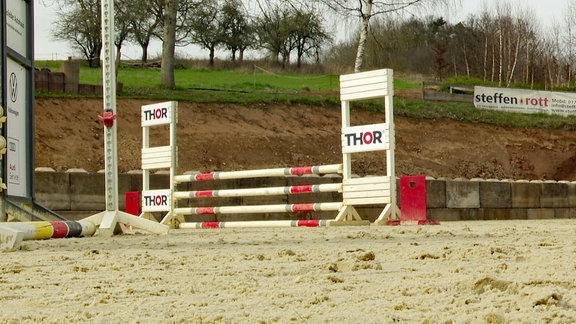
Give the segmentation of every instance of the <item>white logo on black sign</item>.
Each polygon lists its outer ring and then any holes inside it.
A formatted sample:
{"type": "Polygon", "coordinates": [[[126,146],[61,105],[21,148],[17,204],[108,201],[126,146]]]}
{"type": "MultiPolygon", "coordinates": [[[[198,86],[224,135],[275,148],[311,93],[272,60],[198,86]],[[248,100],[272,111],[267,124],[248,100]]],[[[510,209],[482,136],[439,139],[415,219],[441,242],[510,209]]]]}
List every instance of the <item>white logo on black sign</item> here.
{"type": "Polygon", "coordinates": [[[17,77],[15,73],[11,73],[9,83],[10,100],[14,103],[17,101],[17,96],[18,84],[17,77]]]}

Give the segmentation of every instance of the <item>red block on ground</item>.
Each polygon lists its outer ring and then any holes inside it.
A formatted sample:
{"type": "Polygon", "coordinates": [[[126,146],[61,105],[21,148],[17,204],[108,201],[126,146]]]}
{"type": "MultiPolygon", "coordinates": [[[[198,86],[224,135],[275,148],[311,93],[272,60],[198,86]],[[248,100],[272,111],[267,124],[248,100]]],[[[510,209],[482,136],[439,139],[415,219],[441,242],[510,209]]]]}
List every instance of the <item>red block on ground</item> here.
{"type": "Polygon", "coordinates": [[[133,214],[131,215],[139,216],[141,212],[140,205],[140,193],[137,191],[133,192],[126,192],[125,197],[125,209],[126,213],[133,214]]]}
{"type": "Polygon", "coordinates": [[[420,176],[404,176],[400,177],[400,196],[401,222],[410,222],[419,223],[426,222],[427,218],[426,201],[426,177],[422,175],[420,176]]]}

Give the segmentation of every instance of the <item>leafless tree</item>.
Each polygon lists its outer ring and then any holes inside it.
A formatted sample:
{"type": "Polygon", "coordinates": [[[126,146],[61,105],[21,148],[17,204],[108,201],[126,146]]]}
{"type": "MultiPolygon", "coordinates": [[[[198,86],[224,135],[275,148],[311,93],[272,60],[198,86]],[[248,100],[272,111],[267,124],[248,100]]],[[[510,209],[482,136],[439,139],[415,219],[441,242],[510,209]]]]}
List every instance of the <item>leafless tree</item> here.
{"type": "Polygon", "coordinates": [[[243,3],[239,0],[230,0],[232,1],[227,1],[221,6],[219,24],[222,35],[222,45],[231,52],[231,57],[232,61],[236,61],[238,52],[240,61],[243,61],[243,55],[245,50],[255,45],[255,38],[254,27],[247,13],[243,8],[243,3]]]}
{"type": "Polygon", "coordinates": [[[362,69],[371,20],[374,17],[384,14],[394,12],[399,12],[417,6],[445,4],[448,0],[358,0],[316,0],[324,4],[335,12],[346,17],[356,17],[360,19],[360,25],[358,37],[358,43],[356,57],[354,65],[355,72],[360,72],[362,69]]]}
{"type": "Polygon", "coordinates": [[[122,56],[122,47],[128,39],[132,32],[132,30],[130,22],[130,18],[133,14],[131,10],[126,1],[119,0],[115,0],[115,27],[116,31],[115,36],[116,56],[115,65],[116,63],[116,76],[118,76],[119,68],[122,56]]]}
{"type": "Polygon", "coordinates": [[[100,19],[101,15],[100,6],[100,0],[59,0],[60,9],[57,14],[58,18],[54,25],[53,32],[53,36],[57,39],[71,42],[72,47],[80,51],[88,63],[90,67],[99,65],[100,61],[100,52],[102,48],[101,31],[101,24],[100,19]]]}
{"type": "Polygon", "coordinates": [[[573,63],[576,58],[575,45],[576,47],[576,0],[570,0],[566,7],[565,14],[564,18],[565,28],[563,28],[563,39],[562,43],[565,45],[561,49],[563,52],[567,62],[566,71],[566,86],[571,87],[574,76],[574,67],[573,63]]]}
{"type": "Polygon", "coordinates": [[[161,30],[164,6],[164,0],[132,0],[129,2],[124,1],[128,6],[130,14],[127,18],[131,28],[131,40],[135,41],[142,49],[141,61],[144,65],[148,60],[148,50],[151,40],[156,36],[161,34],[161,30]]]}
{"type": "Polygon", "coordinates": [[[261,14],[256,20],[256,29],[262,47],[269,51],[272,57],[276,60],[280,55],[283,68],[290,63],[292,52],[295,51],[297,55],[297,65],[300,67],[305,56],[313,52],[316,57],[325,42],[329,41],[331,38],[323,26],[323,18],[314,8],[303,5],[296,5],[289,2],[282,5],[276,4],[265,7],[261,1],[257,1],[260,7],[261,14]]]}
{"type": "Polygon", "coordinates": [[[187,22],[191,28],[190,38],[192,43],[196,44],[209,51],[209,62],[210,66],[214,65],[216,47],[221,44],[223,41],[224,36],[219,21],[219,8],[216,0],[206,0],[203,5],[196,10],[194,15],[190,17],[189,21],[187,22]]]}

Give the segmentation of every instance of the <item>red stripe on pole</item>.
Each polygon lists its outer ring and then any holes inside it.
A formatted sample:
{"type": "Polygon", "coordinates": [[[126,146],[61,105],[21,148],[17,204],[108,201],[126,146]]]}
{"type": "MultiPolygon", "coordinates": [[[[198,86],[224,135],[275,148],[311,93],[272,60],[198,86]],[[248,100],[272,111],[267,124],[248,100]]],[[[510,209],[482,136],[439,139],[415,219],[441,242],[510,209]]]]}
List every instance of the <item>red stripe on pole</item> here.
{"type": "Polygon", "coordinates": [[[314,203],[306,203],[302,204],[296,204],[292,205],[292,208],[291,208],[293,212],[311,212],[315,211],[314,207],[314,203]]]}
{"type": "Polygon", "coordinates": [[[313,172],[313,167],[311,166],[307,166],[303,167],[295,167],[290,169],[290,174],[293,175],[299,175],[312,174],[313,172]]]}
{"type": "Polygon", "coordinates": [[[214,191],[212,190],[208,190],[204,191],[199,191],[195,192],[194,196],[197,197],[214,197],[214,191]]]}
{"type": "Polygon", "coordinates": [[[297,226],[300,227],[319,227],[320,225],[320,220],[298,220],[297,226]]]}
{"type": "Polygon", "coordinates": [[[203,174],[198,174],[194,176],[195,181],[207,181],[214,180],[215,176],[215,174],[213,173],[205,173],[203,174]]]}
{"type": "Polygon", "coordinates": [[[200,208],[196,208],[196,214],[199,215],[210,215],[215,214],[215,207],[198,207],[200,208]]]}
{"type": "Polygon", "coordinates": [[[300,186],[294,186],[290,187],[290,193],[294,194],[301,193],[308,193],[313,192],[313,185],[302,185],[300,186]]]}
{"type": "Polygon", "coordinates": [[[52,238],[64,238],[67,236],[69,229],[68,230],[68,226],[65,222],[57,221],[53,221],[55,222],[51,222],[52,228],[53,226],[53,231],[52,238]]]}
{"type": "Polygon", "coordinates": [[[202,222],[201,224],[201,228],[204,229],[219,228],[220,224],[220,222],[202,222]]]}

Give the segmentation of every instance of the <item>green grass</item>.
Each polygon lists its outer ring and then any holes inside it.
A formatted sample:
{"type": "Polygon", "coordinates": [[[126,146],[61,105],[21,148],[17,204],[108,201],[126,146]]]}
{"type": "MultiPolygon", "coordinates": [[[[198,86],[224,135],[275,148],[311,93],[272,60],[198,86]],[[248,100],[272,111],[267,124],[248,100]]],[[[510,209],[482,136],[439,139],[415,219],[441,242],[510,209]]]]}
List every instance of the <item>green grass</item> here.
{"type": "MultiPolygon", "coordinates": [[[[207,102],[223,102],[247,104],[276,102],[290,104],[301,104],[323,106],[338,109],[340,103],[338,95],[339,85],[339,76],[296,73],[269,72],[260,69],[244,68],[244,70],[216,70],[193,68],[175,70],[177,88],[173,89],[160,86],[160,69],[148,69],[124,67],[118,72],[118,80],[124,84],[123,90],[118,92],[118,98],[142,98],[146,99],[207,102]]],[[[565,129],[576,130],[576,116],[565,117],[557,115],[533,114],[524,114],[475,109],[472,103],[458,103],[436,102],[395,98],[394,103],[394,115],[415,118],[439,120],[448,119],[471,123],[484,123],[507,127],[565,129]]],[[[96,68],[81,67],[80,83],[97,84],[102,82],[101,70],[96,68]]],[[[408,80],[396,78],[394,84],[396,89],[417,89],[421,87],[421,82],[413,79],[408,80]]],[[[382,111],[383,102],[374,100],[354,104],[352,108],[382,111]]],[[[59,71],[60,65],[57,61],[36,62],[36,68],[49,68],[53,71],[59,71]]],[[[72,95],[41,93],[36,96],[70,97],[72,95]]]]}
{"type": "MultiPolygon", "coordinates": [[[[290,91],[337,91],[339,87],[338,75],[322,75],[287,73],[268,73],[260,70],[246,71],[222,70],[194,69],[175,69],[175,81],[179,88],[190,89],[224,89],[247,90],[290,91]]],[[[138,88],[143,86],[154,87],[160,87],[160,69],[147,69],[124,67],[119,70],[117,80],[123,83],[125,88],[138,88]]],[[[82,67],[80,75],[80,83],[97,84],[102,82],[101,69],[82,67]]]]}
{"type": "MultiPolygon", "coordinates": [[[[178,89],[199,89],[261,91],[280,92],[297,92],[308,91],[312,92],[325,91],[339,91],[339,75],[329,74],[324,75],[287,72],[273,72],[254,67],[247,67],[240,70],[227,70],[195,69],[186,68],[175,70],[175,78],[178,89]]],[[[142,69],[144,68],[121,67],[117,76],[118,81],[124,83],[124,89],[160,87],[160,70],[156,68],[142,69]]],[[[102,84],[102,69],[82,66],[80,73],[80,82],[87,84],[102,84]]],[[[412,89],[421,87],[419,82],[402,80],[395,80],[395,87],[399,89],[412,89]]],[[[52,61],[36,61],[36,68],[49,68],[53,71],[60,71],[60,63],[52,61]]]]}

